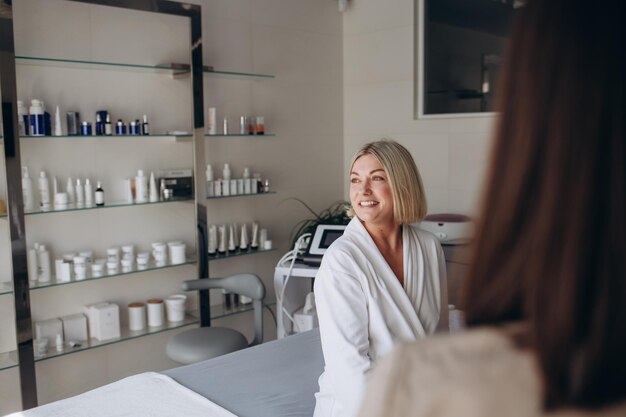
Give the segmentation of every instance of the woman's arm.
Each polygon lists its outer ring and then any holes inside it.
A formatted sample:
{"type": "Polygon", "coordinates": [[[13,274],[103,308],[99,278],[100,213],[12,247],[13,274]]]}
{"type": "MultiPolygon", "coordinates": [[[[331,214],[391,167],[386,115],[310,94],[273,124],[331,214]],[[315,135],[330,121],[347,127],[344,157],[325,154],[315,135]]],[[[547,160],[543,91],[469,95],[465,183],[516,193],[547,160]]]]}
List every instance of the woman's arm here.
{"type": "Polygon", "coordinates": [[[341,409],[346,417],[356,415],[365,387],[365,374],[370,370],[368,316],[366,297],[362,286],[357,278],[347,273],[328,266],[328,262],[324,262],[316,277],[315,284],[315,294],[322,348],[325,362],[325,377],[331,385],[336,403],[341,409]]]}

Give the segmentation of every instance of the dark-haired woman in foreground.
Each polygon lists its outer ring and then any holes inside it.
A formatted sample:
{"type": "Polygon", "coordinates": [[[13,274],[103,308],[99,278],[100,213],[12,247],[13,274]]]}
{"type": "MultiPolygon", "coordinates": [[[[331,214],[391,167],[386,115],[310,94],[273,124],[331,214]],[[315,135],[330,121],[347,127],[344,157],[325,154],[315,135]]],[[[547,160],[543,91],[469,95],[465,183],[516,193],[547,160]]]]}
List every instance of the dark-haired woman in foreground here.
{"type": "Polygon", "coordinates": [[[624,1],[529,0],[519,12],[503,74],[498,125],[471,272],[465,289],[464,308],[470,330],[464,334],[421,341],[401,348],[382,361],[373,373],[360,416],[397,416],[626,416],[626,73],[626,17],[624,1]]]}

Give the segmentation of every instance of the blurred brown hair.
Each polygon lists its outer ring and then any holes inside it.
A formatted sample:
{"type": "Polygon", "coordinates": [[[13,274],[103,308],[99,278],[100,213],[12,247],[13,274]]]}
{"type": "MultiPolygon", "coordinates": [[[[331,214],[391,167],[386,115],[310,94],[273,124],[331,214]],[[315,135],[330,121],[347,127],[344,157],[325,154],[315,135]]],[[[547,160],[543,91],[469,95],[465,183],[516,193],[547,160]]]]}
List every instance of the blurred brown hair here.
{"type": "Polygon", "coordinates": [[[529,0],[517,17],[500,85],[499,117],[471,272],[464,293],[464,308],[469,326],[524,321],[528,324],[530,345],[537,357],[544,384],[544,406],[548,410],[564,407],[597,408],[626,399],[626,223],[626,91],[624,78],[626,74],[626,19],[623,1],[529,0]]]}

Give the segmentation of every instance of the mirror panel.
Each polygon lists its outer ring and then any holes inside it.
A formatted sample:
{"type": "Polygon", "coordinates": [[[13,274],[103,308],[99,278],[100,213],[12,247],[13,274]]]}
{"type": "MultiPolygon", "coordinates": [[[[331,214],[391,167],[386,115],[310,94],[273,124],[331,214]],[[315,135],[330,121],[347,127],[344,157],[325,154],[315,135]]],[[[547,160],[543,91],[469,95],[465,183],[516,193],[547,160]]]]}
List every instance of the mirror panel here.
{"type": "Polygon", "coordinates": [[[516,9],[523,4],[518,0],[416,0],[418,53],[417,57],[418,69],[417,95],[418,99],[418,117],[434,115],[461,116],[493,112],[494,98],[497,87],[497,79],[504,50],[506,46],[516,9]]]}

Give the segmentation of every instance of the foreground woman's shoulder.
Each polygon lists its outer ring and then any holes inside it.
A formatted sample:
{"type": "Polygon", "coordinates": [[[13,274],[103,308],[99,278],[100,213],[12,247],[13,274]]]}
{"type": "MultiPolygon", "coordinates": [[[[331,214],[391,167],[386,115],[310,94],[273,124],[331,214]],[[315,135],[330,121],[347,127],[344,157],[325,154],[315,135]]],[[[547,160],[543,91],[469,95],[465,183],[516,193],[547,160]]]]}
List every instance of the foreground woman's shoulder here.
{"type": "Polygon", "coordinates": [[[362,417],[384,416],[462,416],[469,417],[506,415],[511,417],[536,415],[539,405],[540,386],[532,355],[525,351],[515,348],[511,339],[502,332],[494,329],[478,329],[459,334],[431,338],[400,347],[382,361],[373,374],[369,391],[372,396],[371,404],[364,407],[362,417]],[[384,405],[385,413],[380,415],[381,410],[380,405],[384,405]]]}

